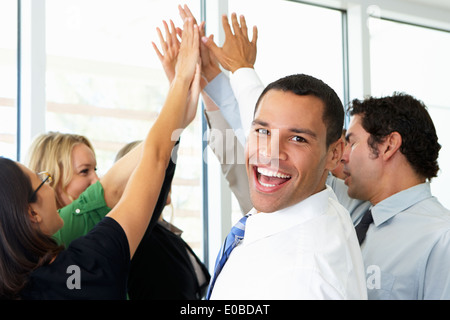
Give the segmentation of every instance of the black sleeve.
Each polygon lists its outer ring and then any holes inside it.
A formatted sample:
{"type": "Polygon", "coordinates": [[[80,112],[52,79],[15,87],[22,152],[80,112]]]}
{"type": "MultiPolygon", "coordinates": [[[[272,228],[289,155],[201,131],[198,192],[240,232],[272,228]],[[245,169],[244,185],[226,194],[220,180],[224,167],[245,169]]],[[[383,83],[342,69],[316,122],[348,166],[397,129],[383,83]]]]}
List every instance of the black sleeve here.
{"type": "Polygon", "coordinates": [[[152,216],[150,222],[148,226],[145,234],[149,234],[158,221],[161,215],[164,208],[165,208],[168,195],[170,191],[175,171],[176,166],[176,162],[180,139],[175,144],[175,145],[172,151],[172,155],[165,173],[164,181],[152,216]]]}

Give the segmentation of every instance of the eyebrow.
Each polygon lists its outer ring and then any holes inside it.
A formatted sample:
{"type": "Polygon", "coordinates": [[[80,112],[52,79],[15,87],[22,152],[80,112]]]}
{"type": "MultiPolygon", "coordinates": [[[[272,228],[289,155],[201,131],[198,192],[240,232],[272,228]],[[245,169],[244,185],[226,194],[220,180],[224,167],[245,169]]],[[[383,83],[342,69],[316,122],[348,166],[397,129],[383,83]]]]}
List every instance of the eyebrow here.
{"type": "Polygon", "coordinates": [[[76,168],[87,167],[95,167],[95,165],[87,163],[82,163],[84,164],[80,164],[76,166],[76,168]]]}
{"type": "MultiPolygon", "coordinates": [[[[294,133],[301,134],[306,134],[314,138],[317,138],[317,134],[311,130],[307,129],[299,128],[289,128],[288,130],[294,133]]],[[[258,124],[265,127],[269,127],[269,125],[267,122],[256,119],[252,122],[252,125],[258,125],[258,124]]]]}
{"type": "Polygon", "coordinates": [[[252,126],[255,125],[259,125],[267,127],[270,125],[268,123],[257,119],[254,119],[252,122],[252,126]]]}

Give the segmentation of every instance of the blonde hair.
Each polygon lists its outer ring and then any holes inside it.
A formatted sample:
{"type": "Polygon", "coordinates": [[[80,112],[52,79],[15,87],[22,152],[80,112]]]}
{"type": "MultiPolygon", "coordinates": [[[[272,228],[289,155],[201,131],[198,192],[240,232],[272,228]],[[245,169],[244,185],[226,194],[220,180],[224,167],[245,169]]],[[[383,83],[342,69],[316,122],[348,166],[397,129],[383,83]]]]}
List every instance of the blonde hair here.
{"type": "Polygon", "coordinates": [[[86,137],[75,134],[68,134],[56,132],[48,132],[37,136],[31,145],[27,157],[27,167],[36,172],[46,171],[50,173],[53,179],[50,184],[55,191],[56,200],[58,208],[62,208],[64,206],[56,187],[60,186],[63,193],[73,177],[72,151],[74,147],[79,144],[84,144],[91,149],[95,157],[95,152],[91,143],[86,137]]]}

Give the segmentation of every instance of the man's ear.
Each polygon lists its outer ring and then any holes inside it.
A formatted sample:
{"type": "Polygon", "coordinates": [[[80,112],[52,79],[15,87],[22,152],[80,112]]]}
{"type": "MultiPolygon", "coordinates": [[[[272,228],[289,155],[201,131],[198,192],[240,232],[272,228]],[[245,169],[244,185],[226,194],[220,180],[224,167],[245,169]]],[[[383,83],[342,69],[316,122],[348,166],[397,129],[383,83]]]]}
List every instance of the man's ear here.
{"type": "Polygon", "coordinates": [[[402,144],[402,138],[399,132],[392,132],[387,136],[385,140],[380,146],[380,155],[382,155],[383,159],[387,161],[388,160],[394,155],[396,154],[397,150],[399,150],[402,144]]]}
{"type": "Polygon", "coordinates": [[[42,219],[38,213],[33,209],[31,205],[29,205],[28,208],[28,214],[30,219],[32,223],[39,223],[43,220],[42,219]]]}
{"type": "Polygon", "coordinates": [[[330,145],[328,151],[328,158],[327,162],[326,169],[330,171],[334,170],[339,164],[341,160],[343,154],[344,148],[344,142],[342,138],[340,138],[340,139],[330,145]]]}

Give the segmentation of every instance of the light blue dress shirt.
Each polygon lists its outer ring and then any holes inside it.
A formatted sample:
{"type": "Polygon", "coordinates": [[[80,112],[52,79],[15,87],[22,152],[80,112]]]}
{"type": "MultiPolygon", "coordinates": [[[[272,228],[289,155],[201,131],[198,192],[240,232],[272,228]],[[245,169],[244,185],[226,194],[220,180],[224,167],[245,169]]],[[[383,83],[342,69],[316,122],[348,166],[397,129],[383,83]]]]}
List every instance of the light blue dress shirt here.
{"type": "Polygon", "coordinates": [[[367,202],[350,198],[347,193],[347,187],[342,180],[330,175],[326,181],[334,191],[340,203],[349,210],[353,223],[357,225],[366,211],[371,207],[374,222],[369,228],[364,241],[361,247],[366,271],[368,294],[369,300],[383,300],[392,299],[397,300],[450,299],[450,211],[441,205],[437,199],[432,196],[429,183],[420,184],[393,195],[374,206],[367,202]]]}
{"type": "Polygon", "coordinates": [[[368,293],[369,299],[400,299],[404,300],[429,299],[450,299],[450,211],[443,207],[436,198],[432,196],[429,183],[424,183],[400,192],[384,200],[373,207],[372,212],[374,223],[369,227],[365,240],[362,245],[362,253],[366,269],[368,293]]]}
{"type": "Polygon", "coordinates": [[[234,95],[230,84],[229,79],[224,73],[220,73],[211,81],[205,86],[204,90],[210,98],[214,101],[221,111],[222,114],[225,119],[230,125],[234,131],[240,143],[245,146],[246,139],[241,121],[238,103],[234,95]]]}
{"type": "MultiPolygon", "coordinates": [[[[396,299],[400,300],[433,299],[450,299],[450,211],[441,205],[437,199],[432,196],[429,183],[424,183],[395,194],[372,207],[372,213],[374,222],[369,228],[364,242],[361,247],[365,266],[368,294],[368,299],[396,299]]],[[[347,187],[342,180],[335,178],[330,174],[326,183],[332,188],[341,204],[349,211],[354,225],[358,224],[365,212],[371,207],[371,203],[350,198],[347,193],[347,187]]],[[[216,96],[217,100],[213,99],[232,128],[241,128],[240,120],[236,120],[240,113],[235,111],[238,106],[237,100],[235,108],[229,104],[223,109],[224,102],[216,96]]],[[[220,96],[224,97],[228,95],[228,103],[232,101],[230,96],[234,97],[233,91],[227,78],[215,78],[215,85],[221,87],[220,96]]]]}

